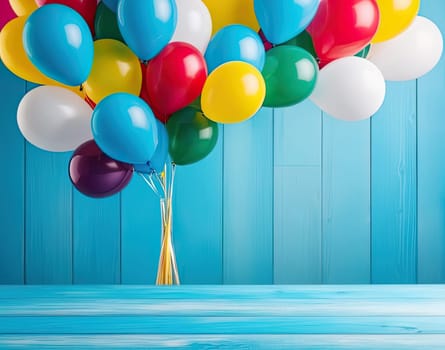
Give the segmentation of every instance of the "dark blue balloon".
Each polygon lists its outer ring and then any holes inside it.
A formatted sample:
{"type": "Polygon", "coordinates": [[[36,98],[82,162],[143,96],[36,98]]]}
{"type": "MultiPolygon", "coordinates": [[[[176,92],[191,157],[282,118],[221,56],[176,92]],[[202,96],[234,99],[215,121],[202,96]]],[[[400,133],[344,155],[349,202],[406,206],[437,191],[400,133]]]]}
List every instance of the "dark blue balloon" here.
{"type": "Polygon", "coordinates": [[[26,53],[29,58],[34,65],[47,76],[66,85],[77,86],[81,84],[86,80],[90,73],[93,61],[94,52],[92,35],[87,24],[80,14],[69,7],[58,4],[49,4],[39,8],[32,13],[25,24],[23,34],[23,42],[26,53]]]}
{"type": "Polygon", "coordinates": [[[156,148],[155,152],[153,156],[148,163],[144,164],[134,164],[134,168],[137,172],[149,174],[153,172],[161,173],[163,171],[168,155],[168,146],[169,148],[168,134],[165,125],[158,120],[157,119],[158,137],[158,144],[156,148]]]}
{"type": "Polygon", "coordinates": [[[317,12],[320,0],[254,0],[254,8],[257,19],[266,38],[273,44],[281,44],[291,39],[303,31],[310,23],[317,12]]]}
{"type": "Polygon", "coordinates": [[[209,73],[222,64],[231,61],[243,61],[251,64],[261,71],[265,62],[265,51],[264,46],[260,37],[256,32],[244,25],[229,25],[219,30],[210,41],[205,54],[205,58],[209,73]]]}
{"type": "Polygon", "coordinates": [[[158,143],[158,134],[156,118],[150,108],[143,100],[136,96],[126,93],[116,93],[106,97],[95,107],[92,117],[92,133],[97,144],[105,154],[114,159],[131,164],[146,163],[153,157],[158,143]]]}
{"type": "Polygon", "coordinates": [[[142,60],[149,60],[158,54],[169,42],[173,35],[176,28],[177,20],[177,10],[175,0],[120,0],[118,4],[118,23],[121,34],[130,49],[142,60]]]}

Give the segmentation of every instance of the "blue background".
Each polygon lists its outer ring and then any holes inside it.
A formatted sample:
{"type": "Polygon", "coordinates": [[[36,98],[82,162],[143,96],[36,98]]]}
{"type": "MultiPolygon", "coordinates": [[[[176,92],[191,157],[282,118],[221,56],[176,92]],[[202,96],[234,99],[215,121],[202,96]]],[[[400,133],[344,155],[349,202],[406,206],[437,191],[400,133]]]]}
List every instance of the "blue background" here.
{"type": "MultiPolygon", "coordinates": [[[[355,123],[342,122],[324,115],[310,101],[287,109],[264,109],[248,122],[223,127],[218,145],[209,158],[195,165],[178,168],[174,212],[174,235],[180,272],[183,283],[437,283],[445,282],[445,59],[433,71],[419,80],[405,83],[388,83],[385,105],[371,120],[355,123]]],[[[159,206],[156,197],[140,178],[135,177],[122,194],[100,200],[87,198],[72,188],[67,173],[69,155],[44,152],[25,142],[18,130],[15,115],[19,100],[31,86],[15,77],[0,64],[0,160],[0,284],[77,283],[154,283],[160,244],[159,206]]],[[[422,1],[421,14],[433,20],[445,34],[445,2],[441,0],[422,1]]]]}

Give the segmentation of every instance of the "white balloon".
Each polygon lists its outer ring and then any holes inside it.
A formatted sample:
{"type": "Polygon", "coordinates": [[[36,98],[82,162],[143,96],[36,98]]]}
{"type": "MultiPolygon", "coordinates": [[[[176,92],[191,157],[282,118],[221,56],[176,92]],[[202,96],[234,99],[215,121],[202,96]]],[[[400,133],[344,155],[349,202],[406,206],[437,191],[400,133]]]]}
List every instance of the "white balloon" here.
{"type": "Polygon", "coordinates": [[[438,27],[430,20],[424,17],[417,16],[409,27],[403,32],[391,40],[372,45],[368,57],[382,72],[386,80],[397,81],[402,81],[416,79],[429,72],[438,62],[442,54],[443,48],[443,40],[442,35],[438,27]]]}
{"type": "Polygon", "coordinates": [[[175,31],[170,42],[187,42],[194,46],[203,54],[204,54],[211,37],[212,29],[212,22],[209,10],[201,0],[176,0],[177,12],[177,23],[175,31]]]}
{"type": "Polygon", "coordinates": [[[63,152],[72,150],[81,144],[93,138],[90,124],[91,124],[92,109],[84,100],[73,92],[61,87],[51,86],[40,86],[30,91],[22,98],[17,111],[17,120],[19,128],[25,138],[32,144],[44,150],[55,152],[63,152]]]}
{"type": "Polygon", "coordinates": [[[320,70],[316,86],[310,98],[316,104],[326,113],[336,118],[349,121],[354,121],[366,119],[373,115],[381,106],[384,100],[386,88],[385,81],[382,74],[376,66],[366,59],[352,56],[339,59],[330,63],[320,70]]]}

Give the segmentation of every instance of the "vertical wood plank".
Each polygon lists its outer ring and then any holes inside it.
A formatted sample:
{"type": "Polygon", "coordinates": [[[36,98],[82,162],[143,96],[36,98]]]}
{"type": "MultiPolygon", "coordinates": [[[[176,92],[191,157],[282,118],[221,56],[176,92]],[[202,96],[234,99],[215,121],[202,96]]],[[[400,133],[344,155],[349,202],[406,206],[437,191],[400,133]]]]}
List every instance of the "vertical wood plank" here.
{"type": "Polygon", "coordinates": [[[264,108],[252,118],[240,124],[228,125],[224,126],[224,184],[223,209],[224,215],[223,230],[224,283],[234,284],[239,283],[268,284],[273,282],[273,117],[273,110],[264,108]]]}
{"type": "Polygon", "coordinates": [[[25,145],[24,140],[17,126],[16,113],[19,102],[25,91],[26,85],[24,81],[18,78],[8,71],[6,67],[0,61],[0,79],[2,87],[0,98],[1,113],[0,118],[0,129],[2,144],[0,148],[0,157],[2,164],[0,175],[1,192],[0,197],[0,284],[24,284],[24,176],[24,159],[25,145]]]}
{"type": "Polygon", "coordinates": [[[157,266],[160,248],[161,223],[160,214],[159,199],[139,176],[135,174],[129,185],[122,191],[121,198],[121,281],[124,284],[154,284],[156,280],[157,266]]]}
{"type": "Polygon", "coordinates": [[[402,83],[387,83],[387,94],[384,104],[377,114],[372,118],[372,283],[415,283],[417,279],[417,210],[416,125],[416,81],[402,83]]]}
{"type": "Polygon", "coordinates": [[[325,115],[323,119],[323,167],[322,171],[323,185],[323,219],[322,223],[323,229],[323,283],[369,283],[370,279],[370,124],[369,120],[357,122],[344,122],[325,115]]]}
{"type": "MultiPolygon", "coordinates": [[[[72,187],[68,174],[68,165],[71,153],[54,153],[41,150],[28,143],[26,143],[26,214],[25,218],[26,232],[26,254],[25,258],[26,284],[61,284],[72,283],[72,187]]],[[[34,86],[28,83],[28,91],[34,86]]]]}
{"type": "Polygon", "coordinates": [[[223,129],[220,124],[220,131],[218,143],[210,155],[196,164],[177,167],[173,213],[174,217],[173,234],[181,283],[188,284],[221,284],[223,280],[222,275],[222,159],[223,129]]]}
{"type": "MultiPolygon", "coordinates": [[[[418,80],[418,223],[418,283],[445,283],[445,278],[445,156],[445,122],[444,118],[445,102],[445,59],[443,55],[438,65],[434,70],[418,80]]],[[[443,35],[445,35],[445,2],[440,0],[434,1],[421,1],[420,14],[429,18],[439,27],[443,35]]]]}
{"type": "Polygon", "coordinates": [[[274,283],[282,284],[297,283],[321,283],[321,113],[319,109],[308,101],[293,107],[274,110],[274,273],[274,283]]]}
{"type": "Polygon", "coordinates": [[[111,284],[120,282],[120,194],[104,199],[98,199],[88,198],[73,188],[73,283],[86,284],[93,284],[106,283],[111,284]]]}

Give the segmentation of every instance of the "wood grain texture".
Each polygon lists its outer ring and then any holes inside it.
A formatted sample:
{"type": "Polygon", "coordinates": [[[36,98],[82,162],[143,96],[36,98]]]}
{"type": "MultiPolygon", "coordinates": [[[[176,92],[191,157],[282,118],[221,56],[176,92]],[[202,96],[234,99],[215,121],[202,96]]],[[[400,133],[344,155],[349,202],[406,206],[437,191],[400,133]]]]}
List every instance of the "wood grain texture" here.
{"type": "Polygon", "coordinates": [[[195,164],[177,167],[174,201],[174,213],[173,234],[181,282],[187,284],[221,284],[223,280],[223,259],[222,254],[223,246],[222,242],[223,238],[223,208],[222,201],[223,195],[222,160],[223,128],[219,127],[219,139],[215,148],[207,158],[195,164]]]}
{"type": "Polygon", "coordinates": [[[25,190],[24,186],[25,170],[25,142],[17,126],[16,111],[21,98],[24,94],[26,86],[24,81],[16,77],[6,69],[2,62],[0,62],[0,70],[1,84],[8,88],[3,88],[0,97],[0,105],[2,109],[0,117],[0,129],[2,144],[0,148],[0,158],[2,162],[2,170],[0,174],[0,182],[2,187],[0,197],[0,284],[20,284],[24,282],[24,235],[25,225],[24,221],[25,203],[25,190]]]}
{"type": "Polygon", "coordinates": [[[148,186],[139,176],[135,175],[128,186],[122,191],[121,219],[121,282],[125,284],[155,284],[160,247],[161,224],[159,199],[148,186]]]}
{"type": "MultiPolygon", "coordinates": [[[[41,150],[27,142],[26,147],[26,215],[25,219],[26,231],[25,282],[31,284],[55,284],[72,283],[72,185],[67,174],[70,156],[70,152],[54,153],[41,150]]],[[[28,84],[28,91],[36,85],[28,84]]]]}
{"type": "Polygon", "coordinates": [[[372,180],[371,184],[372,190],[372,283],[415,283],[417,279],[417,145],[416,81],[403,83],[399,82],[393,83],[387,82],[387,92],[384,104],[380,110],[372,119],[372,180]]]}
{"type": "Polygon", "coordinates": [[[103,283],[120,283],[121,276],[120,269],[120,212],[120,194],[108,198],[100,199],[89,198],[74,190],[73,207],[73,283],[85,284],[92,283],[98,284],[103,283]]]}
{"type": "Polygon", "coordinates": [[[136,348],[160,350],[165,349],[257,349],[261,350],[268,349],[275,349],[292,350],[296,349],[323,350],[330,348],[341,350],[392,350],[396,349],[413,350],[423,349],[442,350],[445,342],[445,335],[441,334],[365,335],[324,335],[296,335],[290,334],[268,335],[234,335],[230,334],[220,335],[143,335],[139,334],[121,335],[110,335],[0,335],[0,346],[4,349],[71,349],[76,348],[87,349],[121,349],[136,348]]]}
{"type": "Polygon", "coordinates": [[[325,115],[323,119],[323,170],[322,174],[323,188],[322,210],[323,210],[322,225],[323,263],[323,283],[370,283],[370,145],[370,121],[366,120],[354,123],[341,121],[325,115]]]}
{"type": "Polygon", "coordinates": [[[223,214],[223,257],[224,265],[223,278],[224,283],[236,283],[269,284],[273,282],[273,113],[271,109],[262,109],[257,115],[245,122],[234,125],[224,125],[224,137],[223,214]]]}
{"type": "Polygon", "coordinates": [[[293,107],[274,110],[274,283],[321,283],[321,130],[321,111],[311,103],[307,101],[293,107]]]}
{"type": "MultiPolygon", "coordinates": [[[[434,70],[418,80],[418,163],[418,282],[423,283],[445,283],[445,184],[444,180],[445,176],[445,132],[443,115],[445,108],[444,92],[445,88],[445,59],[443,55],[441,60],[434,70]]],[[[429,18],[434,21],[444,36],[445,30],[445,2],[436,0],[437,1],[425,1],[421,2],[420,14],[429,18]]]]}

